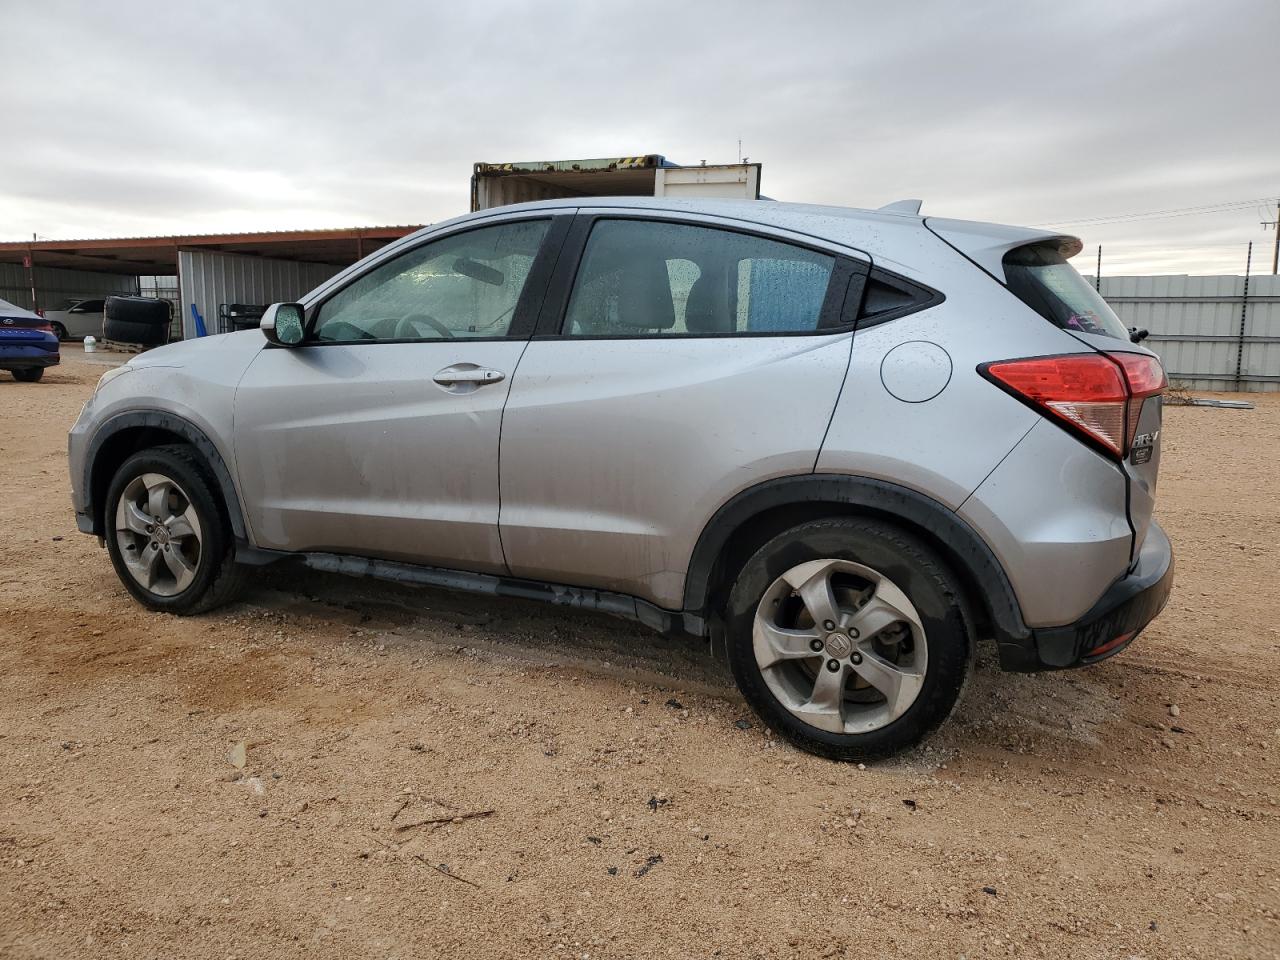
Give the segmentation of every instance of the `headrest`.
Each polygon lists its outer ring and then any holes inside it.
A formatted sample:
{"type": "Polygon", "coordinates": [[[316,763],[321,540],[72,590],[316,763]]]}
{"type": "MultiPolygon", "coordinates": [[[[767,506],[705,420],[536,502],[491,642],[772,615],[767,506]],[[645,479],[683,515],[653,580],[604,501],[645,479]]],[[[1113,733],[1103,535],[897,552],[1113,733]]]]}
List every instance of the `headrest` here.
{"type": "Polygon", "coordinates": [[[711,273],[704,273],[691,286],[686,304],[685,315],[686,330],[691,333],[717,333],[730,332],[734,326],[733,312],[730,308],[727,289],[722,277],[711,273]]]}
{"type": "Polygon", "coordinates": [[[617,295],[617,319],[614,326],[631,330],[669,329],[675,325],[675,315],[670,284],[665,261],[656,257],[630,261],[621,274],[617,295]]]}

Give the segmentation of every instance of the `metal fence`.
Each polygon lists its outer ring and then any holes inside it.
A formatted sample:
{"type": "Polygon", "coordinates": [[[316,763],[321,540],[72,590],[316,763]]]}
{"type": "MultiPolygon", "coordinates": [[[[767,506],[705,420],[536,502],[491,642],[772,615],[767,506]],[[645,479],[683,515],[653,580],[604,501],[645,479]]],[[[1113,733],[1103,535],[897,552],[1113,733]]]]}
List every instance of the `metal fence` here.
{"type": "Polygon", "coordinates": [[[1102,277],[1100,292],[1127,326],[1145,328],[1151,333],[1146,343],[1160,355],[1171,383],[1195,390],[1240,391],[1280,391],[1280,276],[1179,276],[1102,277]]]}

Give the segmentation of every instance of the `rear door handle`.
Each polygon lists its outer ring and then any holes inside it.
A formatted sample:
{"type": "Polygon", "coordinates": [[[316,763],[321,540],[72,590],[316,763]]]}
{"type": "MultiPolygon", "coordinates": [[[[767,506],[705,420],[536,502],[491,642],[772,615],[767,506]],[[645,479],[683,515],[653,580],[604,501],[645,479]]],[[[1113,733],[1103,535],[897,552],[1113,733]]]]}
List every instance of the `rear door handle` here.
{"type": "Polygon", "coordinates": [[[435,383],[447,389],[453,387],[455,392],[469,391],[484,385],[496,383],[505,379],[505,373],[499,370],[483,367],[470,363],[457,363],[441,369],[432,377],[435,383]]]}

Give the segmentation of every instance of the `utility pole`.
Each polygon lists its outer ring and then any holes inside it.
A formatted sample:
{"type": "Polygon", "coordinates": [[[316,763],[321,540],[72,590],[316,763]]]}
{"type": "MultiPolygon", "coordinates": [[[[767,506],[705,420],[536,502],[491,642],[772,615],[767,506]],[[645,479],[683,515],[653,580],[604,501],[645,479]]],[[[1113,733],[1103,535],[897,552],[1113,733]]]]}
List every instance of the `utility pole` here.
{"type": "Polygon", "coordinates": [[[1276,231],[1276,237],[1273,250],[1273,275],[1277,275],[1280,264],[1280,199],[1278,199],[1276,220],[1270,221],[1263,221],[1262,225],[1265,227],[1269,226],[1276,231]]]}
{"type": "Polygon", "coordinates": [[[1099,243],[1097,250],[1097,264],[1095,272],[1095,290],[1100,293],[1100,277],[1101,269],[1102,247],[1099,243]]]}

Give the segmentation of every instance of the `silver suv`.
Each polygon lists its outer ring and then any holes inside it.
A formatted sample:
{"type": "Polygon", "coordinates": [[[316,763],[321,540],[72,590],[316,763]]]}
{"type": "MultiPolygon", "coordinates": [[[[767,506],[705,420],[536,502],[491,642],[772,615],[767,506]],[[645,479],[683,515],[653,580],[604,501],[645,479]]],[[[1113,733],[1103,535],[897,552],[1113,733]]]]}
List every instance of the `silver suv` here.
{"type": "Polygon", "coordinates": [[[1045,231],[918,216],[918,203],[873,211],[760,202],[595,199],[515,205],[442,223],[381,249],[295,303],[273,305],[255,330],[157,348],[106,374],[70,434],[70,469],[79,528],[103,540],[122,583],[146,607],[189,615],[228,601],[247,568],[292,556],[312,567],[619,613],[664,631],[723,636],[744,697],[775,730],[803,748],[839,760],[881,757],[919,741],[954,708],[979,638],[994,638],[1003,669],[1025,671],[1085,665],[1120,651],[1161,609],[1172,586],[1172,548],[1153,518],[1164,371],[1070,264],[1080,241],[1045,231]]]}

